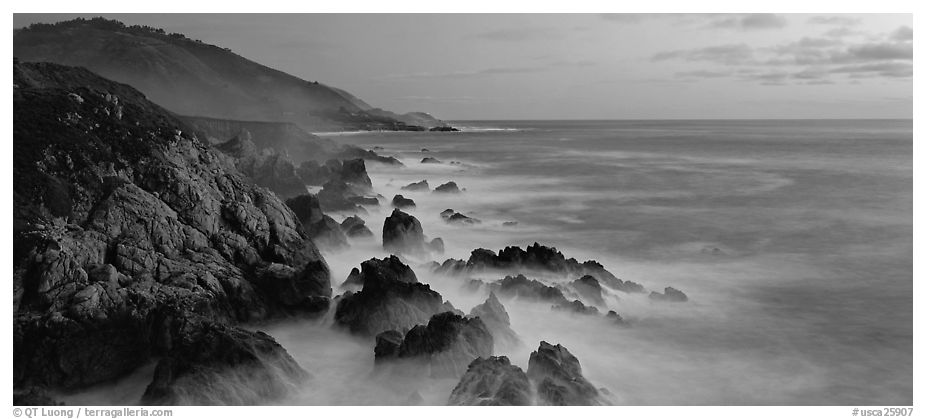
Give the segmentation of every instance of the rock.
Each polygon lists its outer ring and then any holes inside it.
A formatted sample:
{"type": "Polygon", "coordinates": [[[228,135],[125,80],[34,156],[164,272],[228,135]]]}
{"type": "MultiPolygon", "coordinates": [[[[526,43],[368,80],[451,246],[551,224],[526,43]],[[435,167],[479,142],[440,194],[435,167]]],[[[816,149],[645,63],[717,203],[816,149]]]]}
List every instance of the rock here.
{"type": "Polygon", "coordinates": [[[459,193],[461,192],[456,183],[451,181],[444,184],[440,185],[434,189],[434,193],[459,193]]]}
{"type": "Polygon", "coordinates": [[[435,158],[431,157],[426,157],[421,160],[421,163],[428,164],[437,164],[441,163],[441,161],[435,158]]]}
{"type": "Polygon", "coordinates": [[[583,377],[579,360],[564,347],[558,344],[554,346],[542,340],[538,349],[530,354],[527,376],[535,383],[539,404],[555,406],[571,406],[600,405],[599,394],[597,389],[583,377]]]}
{"type": "Polygon", "coordinates": [[[379,201],[377,197],[359,196],[350,196],[346,197],[346,201],[357,205],[372,206],[378,206],[380,205],[379,201]]]}
{"type": "MultiPolygon", "coordinates": [[[[155,359],[166,356],[180,337],[172,321],[204,321],[232,325],[295,315],[314,317],[327,312],[331,292],[327,264],[291,209],[273,193],[243,176],[226,156],[195,136],[185,122],[154,104],[133,88],[106,80],[86,70],[45,63],[14,64],[14,134],[13,275],[14,298],[13,333],[13,389],[41,386],[53,390],[70,391],[121,378],[155,359]],[[68,92],[82,96],[82,104],[68,98],[68,92]],[[61,117],[66,111],[76,115],[74,119],[61,117]]],[[[218,385],[204,380],[202,386],[218,385]]]]}
{"type": "Polygon", "coordinates": [[[505,227],[513,227],[518,225],[518,222],[516,221],[506,221],[501,224],[505,227]]]}
{"type": "Polygon", "coordinates": [[[144,405],[251,405],[281,398],[310,377],[273,338],[261,332],[252,332],[207,322],[181,325],[178,339],[166,356],[157,364],[152,382],[147,387],[141,401],[144,405]]]}
{"type": "Polygon", "coordinates": [[[287,200],[286,205],[293,211],[296,216],[302,223],[307,233],[316,243],[325,248],[336,249],[348,247],[347,239],[339,224],[333,219],[322,212],[319,201],[316,197],[309,194],[304,194],[287,200]]]}
{"type": "Polygon", "coordinates": [[[430,189],[427,180],[423,180],[418,182],[412,183],[405,186],[401,187],[401,190],[412,191],[429,191],[430,189]]]}
{"type": "Polygon", "coordinates": [[[392,206],[399,209],[404,208],[414,208],[416,205],[414,201],[401,195],[395,195],[392,201],[392,206]]]}
{"type": "Polygon", "coordinates": [[[422,152],[430,152],[430,150],[426,148],[422,148],[421,151],[422,152]]]}
{"type": "Polygon", "coordinates": [[[507,276],[501,280],[492,284],[494,289],[497,294],[507,298],[514,298],[530,300],[538,302],[547,302],[559,305],[562,304],[569,304],[569,302],[562,293],[560,289],[546,285],[539,281],[526,278],[525,276],[520,274],[516,276],[507,276]]]}
{"type": "Polygon", "coordinates": [[[417,325],[407,332],[399,349],[397,359],[423,362],[426,374],[434,378],[458,377],[464,374],[468,365],[476,358],[490,356],[494,348],[493,338],[483,322],[478,318],[467,318],[452,312],[444,312],[432,316],[426,325],[417,325]]]}
{"type": "Polygon", "coordinates": [[[522,369],[511,364],[508,358],[504,356],[494,356],[486,358],[478,358],[471,362],[463,376],[453,390],[448,401],[448,405],[453,406],[524,406],[531,405],[532,395],[532,389],[527,376],[522,369]]]}
{"type": "Polygon", "coordinates": [[[341,230],[345,233],[347,237],[354,238],[362,238],[373,237],[373,233],[367,228],[363,219],[357,216],[346,217],[340,226],[341,230]]]}
{"type": "Polygon", "coordinates": [[[30,387],[30,388],[18,391],[14,390],[13,395],[13,406],[63,406],[65,403],[59,402],[49,395],[45,389],[37,387],[30,387]]]}
{"type": "Polygon", "coordinates": [[[378,334],[375,339],[374,356],[374,362],[378,364],[387,360],[398,358],[400,348],[404,338],[403,334],[394,330],[389,330],[378,334]]]}
{"type": "Polygon", "coordinates": [[[432,252],[438,254],[443,254],[445,250],[444,243],[441,238],[436,238],[429,242],[427,248],[432,252]]]}
{"type": "Polygon", "coordinates": [[[516,246],[509,246],[496,253],[487,249],[476,249],[472,251],[469,259],[464,263],[455,263],[441,269],[441,273],[454,274],[470,274],[488,271],[500,271],[516,275],[522,271],[531,270],[544,271],[564,276],[580,277],[586,275],[592,275],[602,284],[623,292],[642,292],[643,287],[630,281],[622,281],[608,271],[597,261],[591,260],[580,263],[573,258],[567,258],[555,248],[534,244],[524,249],[516,246]]]}
{"type": "Polygon", "coordinates": [[[334,316],[336,324],[347,328],[351,333],[368,336],[374,336],[385,331],[394,330],[404,333],[416,325],[425,323],[435,314],[453,309],[452,305],[443,302],[442,296],[425,284],[410,281],[410,276],[403,274],[409,268],[400,262],[394,262],[391,257],[389,261],[370,260],[367,266],[362,265],[361,275],[363,283],[361,291],[354,293],[348,292],[338,301],[334,316]],[[367,267],[371,267],[368,274],[363,274],[367,267]]]}
{"type": "Polygon", "coordinates": [[[362,288],[368,279],[373,280],[379,280],[396,281],[408,283],[417,283],[418,279],[412,269],[395,256],[381,259],[372,258],[361,263],[361,270],[353,269],[342,287],[351,287],[362,288]]]}
{"type": "Polygon", "coordinates": [[[478,224],[482,222],[477,219],[466,216],[460,213],[455,213],[446,219],[447,222],[450,223],[466,225],[478,224]]]}
{"type": "Polygon", "coordinates": [[[597,279],[590,275],[585,275],[570,284],[573,289],[583,298],[587,299],[590,303],[601,306],[605,305],[600,284],[597,279]]]}
{"type": "Polygon", "coordinates": [[[471,310],[469,315],[473,317],[479,317],[485,324],[491,333],[493,337],[496,347],[512,349],[521,345],[521,340],[517,334],[511,329],[509,316],[504,307],[492,291],[485,302],[476,306],[471,310]]]}
{"type": "Polygon", "coordinates": [[[448,126],[437,126],[429,129],[429,131],[434,132],[457,132],[460,130],[459,129],[448,126]]]}
{"type": "Polygon", "coordinates": [[[619,314],[612,310],[609,310],[605,317],[605,319],[618,325],[622,325],[622,326],[627,324],[624,320],[619,314]]]}
{"type": "Polygon", "coordinates": [[[351,211],[365,213],[362,207],[358,206],[358,202],[362,202],[362,196],[364,192],[338,179],[332,179],[325,183],[322,189],[317,196],[319,200],[321,207],[324,211],[351,211]]]}
{"type": "Polygon", "coordinates": [[[398,209],[394,209],[391,215],[385,220],[383,228],[383,248],[387,251],[400,254],[403,253],[420,254],[424,252],[425,237],[420,222],[414,217],[398,209]]]}
{"type": "Polygon", "coordinates": [[[440,213],[441,218],[445,220],[450,219],[448,218],[457,212],[452,209],[446,209],[440,213]]]}
{"type": "Polygon", "coordinates": [[[664,290],[664,293],[660,293],[653,291],[649,296],[650,299],[655,301],[678,302],[687,302],[688,298],[686,294],[674,288],[670,287],[666,287],[664,290]]]}
{"type": "Polygon", "coordinates": [[[555,311],[560,311],[583,315],[598,315],[599,311],[596,307],[592,306],[587,306],[578,300],[574,300],[574,301],[566,303],[562,303],[554,306],[551,308],[555,311]]]}

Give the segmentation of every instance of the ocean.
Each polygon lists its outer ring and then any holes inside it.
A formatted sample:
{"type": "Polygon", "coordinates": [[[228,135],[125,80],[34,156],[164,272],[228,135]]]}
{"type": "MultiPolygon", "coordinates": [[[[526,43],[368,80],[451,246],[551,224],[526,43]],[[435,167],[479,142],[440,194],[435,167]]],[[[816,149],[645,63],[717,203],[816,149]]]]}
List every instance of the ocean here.
{"type": "MultiPolygon", "coordinates": [[[[654,303],[644,295],[612,294],[606,304],[630,323],[630,327],[612,327],[597,319],[551,312],[549,306],[504,300],[514,329],[527,345],[504,354],[523,369],[540,340],[563,344],[579,359],[586,379],[605,390],[615,405],[912,405],[912,120],[765,120],[761,121],[456,121],[462,133],[375,132],[331,137],[400,158],[405,167],[367,163],[368,172],[385,205],[362,216],[376,236],[374,241],[353,243],[349,251],[325,252],[335,288],[365,259],[384,256],[380,233],[393,195],[400,193],[415,200],[418,207],[407,211],[421,220],[426,236],[443,238],[447,257],[466,259],[473,249],[545,244],[579,260],[596,259],[618,277],[660,292],[669,285],[688,294],[688,303],[654,303]],[[460,195],[400,191],[401,186],[426,179],[432,188],[450,180],[465,189],[460,195]],[[447,225],[438,213],[449,208],[482,221],[479,225],[447,225]],[[425,156],[441,160],[438,164],[420,163],[425,156]]],[[[332,328],[330,318],[316,322],[300,321],[254,326],[274,336],[315,379],[281,403],[317,405],[404,404],[417,399],[426,404],[445,404],[456,380],[379,381],[372,372],[372,345],[332,328]]],[[[422,260],[409,260],[417,276],[466,313],[487,296],[463,291],[460,280],[429,273],[422,260]]],[[[137,378],[120,393],[129,402],[149,379],[137,378]]],[[[348,214],[331,214],[339,221],[348,214]]]]}

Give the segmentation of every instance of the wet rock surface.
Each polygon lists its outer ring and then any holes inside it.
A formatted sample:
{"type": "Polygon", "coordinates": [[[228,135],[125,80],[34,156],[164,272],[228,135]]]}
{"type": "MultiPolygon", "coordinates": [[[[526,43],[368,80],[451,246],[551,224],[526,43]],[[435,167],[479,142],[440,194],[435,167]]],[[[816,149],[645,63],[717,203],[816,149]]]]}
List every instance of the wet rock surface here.
{"type": "MultiPolygon", "coordinates": [[[[452,312],[445,312],[433,315],[425,325],[418,325],[412,328],[406,333],[394,357],[380,356],[376,358],[377,363],[398,360],[410,361],[407,368],[423,367],[431,377],[460,377],[466,370],[468,365],[476,358],[490,356],[494,349],[493,337],[479,317],[468,318],[452,312]]],[[[383,342],[383,353],[390,352],[392,343],[385,341],[395,334],[380,334],[383,342]]]]}
{"type": "Polygon", "coordinates": [[[510,322],[510,318],[505,308],[492,291],[485,302],[474,307],[470,312],[470,317],[479,317],[487,327],[492,335],[497,348],[513,348],[522,344],[521,340],[517,334],[511,329],[510,322]]]}
{"type": "Polygon", "coordinates": [[[303,225],[309,237],[313,239],[315,243],[322,247],[334,249],[343,248],[348,246],[346,236],[341,227],[334,219],[322,212],[318,198],[309,194],[305,194],[286,200],[286,204],[294,213],[303,225]]]}
{"type": "Polygon", "coordinates": [[[419,221],[413,216],[398,209],[394,209],[390,216],[385,220],[382,233],[383,241],[383,248],[389,252],[398,253],[405,253],[420,254],[425,251],[425,238],[423,230],[419,221]]]}
{"type": "Polygon", "coordinates": [[[426,179],[418,182],[412,183],[405,186],[401,187],[401,190],[410,191],[429,191],[430,187],[426,179]]]}
{"type": "Polygon", "coordinates": [[[402,195],[395,195],[392,201],[392,206],[399,209],[408,208],[414,208],[416,205],[413,199],[407,198],[402,195]]]}
{"type": "Polygon", "coordinates": [[[438,186],[434,188],[434,193],[460,193],[461,191],[455,182],[452,181],[438,186]]]}
{"type": "Polygon", "coordinates": [[[340,225],[341,229],[347,237],[354,238],[369,238],[373,237],[373,232],[365,225],[365,221],[357,215],[345,218],[340,225]]]}
{"type": "Polygon", "coordinates": [[[527,376],[521,368],[511,364],[508,358],[504,356],[494,356],[486,358],[478,358],[471,362],[462,378],[452,391],[447,405],[454,406],[526,406],[532,404],[532,388],[527,376]]]}

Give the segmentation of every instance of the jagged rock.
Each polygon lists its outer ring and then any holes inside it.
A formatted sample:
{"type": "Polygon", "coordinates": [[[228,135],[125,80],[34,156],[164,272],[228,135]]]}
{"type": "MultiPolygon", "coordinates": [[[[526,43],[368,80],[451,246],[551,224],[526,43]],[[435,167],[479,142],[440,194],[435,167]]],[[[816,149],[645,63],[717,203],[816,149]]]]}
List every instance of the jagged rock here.
{"type": "Polygon", "coordinates": [[[598,315],[599,311],[596,307],[592,306],[587,306],[578,300],[574,300],[574,301],[566,303],[562,303],[554,306],[551,308],[555,311],[560,311],[567,312],[575,314],[588,315],[598,315]]]}
{"type": "Polygon", "coordinates": [[[448,126],[437,126],[429,129],[429,131],[434,132],[459,132],[460,130],[456,128],[448,126]]]}
{"type": "Polygon", "coordinates": [[[412,183],[405,186],[401,187],[401,190],[414,191],[429,191],[430,189],[429,185],[426,179],[418,182],[412,183]]]}
{"type": "Polygon", "coordinates": [[[660,293],[653,291],[649,296],[649,298],[655,301],[678,302],[684,302],[688,301],[687,295],[680,291],[671,287],[667,287],[664,289],[664,293],[660,293]]]}
{"type": "Polygon", "coordinates": [[[532,391],[530,383],[527,376],[522,369],[511,364],[508,358],[504,356],[494,356],[487,358],[478,358],[471,362],[463,376],[453,390],[448,401],[448,405],[455,406],[524,406],[531,405],[532,391]]]}
{"type": "Polygon", "coordinates": [[[507,298],[527,299],[527,300],[548,302],[559,305],[562,304],[569,304],[569,302],[565,297],[560,289],[546,285],[539,281],[526,278],[525,276],[520,274],[516,276],[507,276],[501,280],[492,284],[494,290],[497,294],[507,298]]]}
{"type": "Polygon", "coordinates": [[[438,186],[434,188],[434,193],[459,193],[461,192],[456,183],[452,181],[443,184],[438,186]]]}
{"type": "Polygon", "coordinates": [[[71,390],[122,377],[156,357],[164,356],[178,337],[166,320],[200,318],[213,322],[234,324],[302,313],[318,316],[326,311],[331,293],[327,265],[291,210],[276,195],[243,177],[228,158],[190,134],[192,129],[130,87],[106,80],[85,70],[44,63],[14,64],[14,178],[14,292],[19,295],[13,321],[13,388],[35,386],[71,390]],[[82,103],[69,98],[69,92],[81,96],[82,103]]]}
{"type": "Polygon", "coordinates": [[[558,344],[554,346],[542,340],[538,349],[530,354],[527,376],[535,383],[539,404],[558,406],[569,406],[600,405],[599,393],[597,389],[583,377],[579,360],[564,347],[558,344]]]}
{"type": "Polygon", "coordinates": [[[286,204],[294,213],[302,223],[308,235],[320,245],[327,248],[343,248],[348,246],[346,237],[339,224],[333,219],[322,212],[318,199],[314,195],[304,194],[287,200],[286,204]]]}
{"type": "Polygon", "coordinates": [[[386,360],[398,358],[400,348],[404,338],[403,334],[394,330],[389,330],[378,334],[375,338],[374,355],[374,362],[377,364],[386,360]]]}
{"type": "MultiPolygon", "coordinates": [[[[493,337],[480,318],[467,318],[449,311],[433,315],[425,325],[417,325],[407,332],[394,358],[382,356],[376,359],[380,362],[399,360],[421,361],[425,364],[411,364],[424,367],[428,375],[435,378],[448,377],[458,377],[462,375],[471,361],[477,358],[490,356],[494,348],[493,337]]],[[[382,334],[386,353],[391,349],[391,343],[384,342],[390,335],[382,334]]]]}
{"type": "Polygon", "coordinates": [[[345,233],[347,237],[354,238],[359,238],[372,237],[373,233],[367,228],[363,219],[357,216],[346,217],[340,226],[341,230],[345,233]]]}
{"type": "Polygon", "coordinates": [[[452,305],[444,302],[442,296],[425,284],[410,281],[408,273],[412,270],[393,257],[382,261],[372,259],[365,267],[362,263],[361,277],[363,282],[362,289],[355,293],[347,292],[336,305],[335,322],[355,334],[374,336],[384,331],[395,330],[404,333],[415,325],[425,323],[435,314],[453,309],[452,305]],[[363,273],[369,269],[369,273],[363,273]]]}
{"type": "Polygon", "coordinates": [[[585,275],[570,284],[575,291],[582,297],[586,299],[593,304],[604,306],[605,304],[602,294],[602,290],[600,284],[596,278],[590,275],[585,275]]]}
{"type": "Polygon", "coordinates": [[[572,277],[588,275],[592,275],[600,282],[616,290],[627,292],[643,292],[643,287],[630,281],[622,281],[608,271],[598,262],[591,260],[580,263],[573,258],[567,258],[555,248],[534,244],[524,249],[516,246],[507,247],[496,253],[487,249],[476,249],[472,251],[469,259],[464,263],[453,263],[441,268],[440,272],[451,274],[468,274],[488,271],[500,271],[512,274],[517,274],[525,270],[539,270],[572,277]]]}
{"type": "Polygon", "coordinates": [[[446,220],[451,216],[456,213],[456,211],[452,209],[446,209],[440,213],[441,218],[445,220],[446,220]]]}
{"type": "Polygon", "coordinates": [[[317,196],[319,200],[321,207],[324,211],[351,211],[365,213],[366,211],[355,202],[363,195],[364,191],[359,190],[339,179],[332,179],[325,183],[317,196]]]}
{"type": "Polygon", "coordinates": [[[426,157],[421,160],[421,163],[428,164],[437,164],[441,163],[441,161],[435,158],[431,157],[426,157]]]}
{"type": "Polygon", "coordinates": [[[477,219],[466,216],[451,209],[448,209],[441,212],[440,215],[443,220],[448,223],[466,225],[482,223],[477,219]]]}
{"type": "Polygon", "coordinates": [[[362,288],[368,279],[373,280],[383,280],[396,281],[408,283],[417,283],[418,280],[413,270],[394,255],[389,256],[391,257],[380,259],[373,258],[361,263],[361,271],[354,267],[347,279],[342,286],[346,288],[351,287],[362,288]]]}
{"type": "Polygon", "coordinates": [[[246,129],[242,129],[236,136],[225,142],[214,147],[233,159],[235,165],[239,171],[247,176],[257,184],[268,188],[275,192],[278,196],[286,198],[306,193],[305,183],[298,173],[294,162],[286,155],[271,149],[260,151],[254,143],[250,132],[246,129]]]}
{"type": "Polygon", "coordinates": [[[155,370],[153,380],[148,386],[142,398],[142,403],[148,405],[252,405],[283,397],[309,376],[273,338],[261,332],[252,332],[207,322],[180,325],[178,335],[166,357],[159,362],[155,370]]]}
{"type": "Polygon", "coordinates": [[[419,254],[424,252],[425,238],[420,222],[413,216],[406,213],[398,209],[394,209],[391,215],[386,218],[383,228],[383,248],[389,252],[419,254]]]}
{"type": "Polygon", "coordinates": [[[470,316],[479,317],[484,322],[491,333],[497,347],[506,348],[513,348],[521,345],[521,340],[517,334],[511,329],[509,316],[505,308],[497,298],[494,292],[490,292],[489,296],[485,302],[474,307],[470,312],[470,316]]]}
{"type": "Polygon", "coordinates": [[[392,206],[399,209],[404,208],[414,208],[416,205],[414,201],[401,195],[395,195],[392,201],[392,206]]]}

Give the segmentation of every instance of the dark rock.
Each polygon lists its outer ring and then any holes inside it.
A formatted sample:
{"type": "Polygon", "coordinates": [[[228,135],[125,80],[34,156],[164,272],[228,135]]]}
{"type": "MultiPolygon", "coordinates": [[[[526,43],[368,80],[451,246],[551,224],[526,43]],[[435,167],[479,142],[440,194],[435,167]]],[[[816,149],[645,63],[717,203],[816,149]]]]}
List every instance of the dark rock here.
{"type": "Polygon", "coordinates": [[[548,302],[559,305],[562,304],[569,304],[569,302],[565,297],[560,289],[546,285],[539,281],[526,278],[525,276],[520,274],[516,276],[507,276],[503,279],[494,283],[493,288],[497,294],[507,298],[517,298],[541,302],[548,302]]]}
{"type": "Polygon", "coordinates": [[[414,208],[416,205],[414,201],[401,195],[395,195],[392,201],[392,206],[399,209],[404,208],[414,208]]]}
{"type": "Polygon", "coordinates": [[[403,253],[420,254],[424,252],[425,238],[420,222],[414,217],[396,208],[389,217],[385,220],[382,233],[384,249],[390,252],[397,253],[403,253]]]}
{"type": "Polygon", "coordinates": [[[430,150],[426,148],[422,148],[421,151],[422,152],[430,152],[430,150]]]}
{"type": "Polygon", "coordinates": [[[418,182],[412,183],[405,186],[401,187],[401,190],[414,191],[429,191],[430,189],[429,185],[426,179],[418,182]]]}
{"type": "Polygon", "coordinates": [[[389,256],[391,257],[380,259],[373,258],[361,263],[361,269],[353,268],[350,274],[342,287],[353,287],[362,288],[368,279],[375,281],[377,280],[396,281],[408,283],[417,283],[418,279],[412,269],[395,256],[389,256]]]}
{"type": "Polygon", "coordinates": [[[252,139],[251,133],[247,129],[243,129],[235,137],[223,143],[217,145],[214,147],[232,158],[237,169],[251,179],[257,184],[268,188],[275,192],[278,196],[286,198],[306,193],[305,183],[298,173],[294,162],[286,155],[280,153],[273,149],[258,150],[252,139]]]}
{"type": "Polygon", "coordinates": [[[334,179],[324,183],[322,190],[317,194],[321,207],[325,211],[345,211],[366,212],[355,201],[363,201],[359,199],[365,191],[357,189],[338,179],[334,179]]]}
{"type": "Polygon", "coordinates": [[[664,293],[659,293],[654,291],[649,295],[650,299],[655,301],[678,302],[687,302],[688,298],[686,294],[674,288],[670,287],[666,287],[664,290],[664,293]]]}
{"type": "Polygon", "coordinates": [[[579,360],[564,347],[558,344],[554,346],[542,341],[537,351],[531,353],[528,366],[527,375],[536,385],[537,396],[540,404],[556,406],[569,406],[600,405],[599,394],[597,389],[583,377],[579,360]]]}
{"type": "Polygon", "coordinates": [[[59,402],[49,395],[47,391],[44,389],[36,387],[32,387],[25,390],[14,390],[13,395],[13,406],[63,406],[65,403],[59,402]]]}
{"type": "Polygon", "coordinates": [[[350,289],[355,288],[358,290],[362,288],[363,282],[360,272],[358,268],[354,267],[348,275],[347,279],[339,286],[343,289],[350,289]]]}
{"type": "Polygon", "coordinates": [[[340,226],[341,230],[345,233],[347,237],[354,238],[361,238],[372,237],[373,233],[367,228],[363,219],[357,216],[346,217],[340,226]]]}
{"type": "Polygon", "coordinates": [[[501,224],[506,227],[510,227],[517,226],[519,222],[515,221],[506,221],[501,224]]]}
{"type": "Polygon", "coordinates": [[[417,325],[407,332],[399,350],[398,359],[426,361],[430,377],[458,377],[462,375],[471,361],[477,358],[490,356],[494,348],[493,337],[480,318],[467,318],[452,312],[444,312],[432,316],[426,325],[417,325]]]}
{"type": "Polygon", "coordinates": [[[428,164],[429,163],[433,164],[437,164],[441,163],[441,161],[435,158],[431,157],[426,157],[422,159],[421,162],[422,163],[428,164]]]}
{"type": "Polygon", "coordinates": [[[375,339],[374,356],[374,362],[378,364],[386,360],[394,359],[398,358],[400,348],[404,338],[403,334],[394,330],[389,330],[378,334],[375,339]]]}
{"type": "Polygon", "coordinates": [[[438,254],[443,254],[445,250],[444,243],[441,238],[436,238],[428,243],[428,249],[432,252],[438,254]]]}
{"type": "Polygon", "coordinates": [[[479,317],[484,322],[491,333],[497,347],[506,348],[514,348],[520,345],[521,341],[518,335],[511,329],[509,316],[505,308],[497,298],[493,291],[489,296],[485,302],[474,307],[470,312],[470,316],[479,317]]]}
{"type": "Polygon", "coordinates": [[[457,212],[452,209],[446,209],[440,213],[441,218],[445,220],[450,219],[448,218],[457,212]]]}
{"type": "Polygon", "coordinates": [[[210,322],[198,323],[186,323],[179,326],[178,339],[174,340],[170,352],[157,364],[152,382],[148,386],[142,398],[142,403],[148,405],[251,405],[281,398],[310,377],[273,338],[261,332],[251,332],[210,322]]]}
{"type": "Polygon", "coordinates": [[[587,306],[578,300],[574,300],[574,301],[553,306],[552,309],[555,311],[560,311],[583,315],[598,315],[599,311],[596,307],[592,306],[587,306]]]}
{"type": "Polygon", "coordinates": [[[619,314],[612,310],[609,310],[605,317],[606,319],[607,320],[619,325],[626,325],[626,323],[622,317],[619,314]]]}
{"type": "Polygon", "coordinates": [[[455,213],[446,219],[446,222],[450,223],[466,225],[478,224],[482,222],[477,219],[466,216],[460,213],[455,213]]]}
{"type": "Polygon", "coordinates": [[[506,356],[494,356],[487,358],[478,358],[470,363],[465,373],[450,395],[448,405],[455,406],[524,406],[531,405],[532,391],[530,383],[527,376],[522,369],[511,364],[506,356]]]}
{"type": "Polygon", "coordinates": [[[461,192],[456,183],[452,181],[450,181],[435,188],[434,191],[436,193],[459,193],[461,192]]]}
{"type": "Polygon", "coordinates": [[[567,258],[555,248],[534,244],[524,249],[514,246],[507,247],[496,253],[487,249],[474,249],[465,264],[453,264],[441,269],[441,273],[456,274],[468,274],[489,271],[500,271],[512,274],[517,274],[526,270],[536,270],[549,272],[565,276],[580,277],[586,275],[592,275],[602,284],[623,292],[641,292],[643,286],[629,281],[623,281],[617,278],[599,263],[592,260],[580,263],[573,258],[567,258]]]}
{"type": "Polygon", "coordinates": [[[372,206],[378,206],[380,205],[379,201],[377,197],[359,196],[350,196],[345,199],[349,202],[357,205],[372,206]]]}
{"type": "Polygon", "coordinates": [[[416,325],[425,323],[435,314],[453,309],[452,305],[443,302],[442,296],[425,284],[410,281],[410,277],[402,272],[411,272],[409,267],[390,260],[371,260],[367,266],[362,265],[361,273],[363,284],[362,289],[355,293],[348,292],[338,301],[334,316],[336,324],[346,327],[352,333],[369,336],[374,336],[384,331],[395,330],[403,333],[416,325]],[[372,268],[369,273],[364,274],[368,267],[372,268]]]}
{"type": "Polygon", "coordinates": [[[597,279],[590,275],[585,275],[570,284],[575,291],[583,298],[587,299],[590,303],[602,306],[605,305],[600,284],[597,279]]]}
{"type": "Polygon", "coordinates": [[[231,324],[299,314],[317,316],[327,311],[331,294],[327,264],[295,215],[275,194],[244,177],[224,155],[194,136],[186,123],[151,102],[131,87],[105,80],[87,70],[44,63],[14,64],[14,186],[14,264],[13,373],[13,388],[40,386],[55,390],[73,390],[122,377],[155,358],[165,356],[180,337],[167,319],[192,319],[231,324]]]}
{"type": "Polygon", "coordinates": [[[307,234],[318,244],[323,247],[333,249],[343,248],[348,246],[346,237],[339,224],[333,219],[322,212],[318,199],[314,195],[305,194],[287,200],[286,204],[294,213],[304,226],[307,234]]]}
{"type": "Polygon", "coordinates": [[[460,130],[459,129],[448,126],[436,126],[438,127],[433,127],[428,131],[435,132],[457,132],[460,130]]]}

